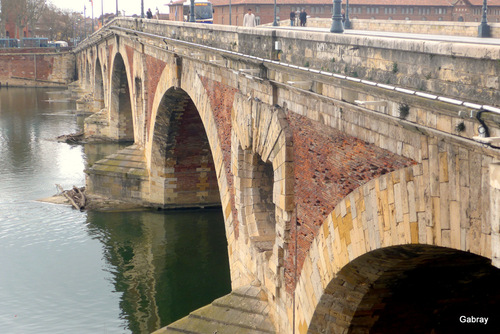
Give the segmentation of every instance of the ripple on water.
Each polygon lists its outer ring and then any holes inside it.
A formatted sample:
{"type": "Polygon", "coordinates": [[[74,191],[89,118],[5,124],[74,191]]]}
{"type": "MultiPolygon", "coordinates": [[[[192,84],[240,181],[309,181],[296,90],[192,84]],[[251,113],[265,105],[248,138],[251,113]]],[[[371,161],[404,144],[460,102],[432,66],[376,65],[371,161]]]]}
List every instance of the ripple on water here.
{"type": "Polygon", "coordinates": [[[42,203],[26,202],[15,202],[0,204],[0,238],[4,240],[0,245],[0,248],[5,248],[9,246],[26,247],[39,243],[50,243],[54,242],[62,244],[78,242],[83,242],[88,239],[84,224],[86,220],[86,214],[75,210],[68,206],[59,206],[42,203]]]}

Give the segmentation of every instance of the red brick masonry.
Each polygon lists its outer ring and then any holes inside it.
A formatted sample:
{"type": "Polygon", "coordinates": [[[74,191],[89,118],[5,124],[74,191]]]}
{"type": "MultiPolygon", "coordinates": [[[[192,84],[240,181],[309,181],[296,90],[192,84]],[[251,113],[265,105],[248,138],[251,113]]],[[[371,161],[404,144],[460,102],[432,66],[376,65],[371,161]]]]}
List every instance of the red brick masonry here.
{"type": "Polygon", "coordinates": [[[209,97],[212,111],[217,125],[218,135],[223,153],[223,158],[224,168],[226,172],[227,183],[230,191],[230,203],[233,216],[235,237],[237,240],[239,233],[239,227],[237,217],[237,213],[235,205],[234,193],[233,176],[231,169],[231,112],[235,94],[238,90],[218,82],[214,81],[204,77],[200,77],[204,87],[209,97]]]}
{"type": "Polygon", "coordinates": [[[289,111],[287,117],[293,136],[295,179],[294,191],[297,210],[297,229],[292,224],[291,231],[291,239],[288,249],[289,255],[285,262],[285,279],[287,291],[291,293],[295,290],[294,273],[295,241],[297,237],[297,276],[299,276],[306,255],[322,223],[340,201],[352,191],[370,180],[390,172],[415,164],[415,161],[400,156],[334,129],[289,111]]]}

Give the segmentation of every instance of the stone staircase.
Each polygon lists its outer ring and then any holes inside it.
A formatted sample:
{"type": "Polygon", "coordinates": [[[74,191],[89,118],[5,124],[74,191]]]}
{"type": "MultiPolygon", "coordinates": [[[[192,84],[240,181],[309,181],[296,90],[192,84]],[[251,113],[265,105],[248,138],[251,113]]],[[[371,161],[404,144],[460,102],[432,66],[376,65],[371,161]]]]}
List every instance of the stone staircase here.
{"type": "Polygon", "coordinates": [[[239,288],[207,305],[191,313],[187,316],[165,327],[154,332],[153,334],[174,334],[178,333],[197,334],[269,334],[276,333],[274,326],[269,317],[269,307],[267,302],[259,287],[248,286],[239,288]]]}

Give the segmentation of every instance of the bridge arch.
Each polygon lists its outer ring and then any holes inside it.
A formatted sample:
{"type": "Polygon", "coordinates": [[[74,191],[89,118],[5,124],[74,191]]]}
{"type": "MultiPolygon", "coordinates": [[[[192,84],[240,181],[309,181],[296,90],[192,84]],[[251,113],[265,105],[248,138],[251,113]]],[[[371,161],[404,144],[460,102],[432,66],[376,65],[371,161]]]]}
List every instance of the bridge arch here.
{"type": "Polygon", "coordinates": [[[104,92],[104,77],[102,68],[101,63],[99,57],[96,57],[95,67],[94,82],[94,99],[96,102],[96,106],[98,110],[100,110],[105,107],[104,92]]]}
{"type": "Polygon", "coordinates": [[[194,102],[185,90],[171,87],[163,94],[156,111],[152,140],[151,157],[151,198],[153,203],[157,203],[164,207],[184,207],[220,205],[220,197],[217,184],[217,178],[210,144],[201,118],[194,102]]]}
{"type": "MultiPolygon", "coordinates": [[[[321,302],[324,297],[328,300],[339,297],[325,297],[331,293],[329,286],[336,280],[344,268],[348,268],[349,264],[368,254],[381,255],[375,251],[392,247],[403,251],[409,247],[413,251],[425,246],[425,257],[438,259],[442,256],[461,254],[465,251],[471,251],[475,258],[483,258],[485,263],[490,262],[491,252],[489,241],[480,240],[480,222],[472,222],[468,230],[461,227],[466,223],[460,221],[460,212],[466,210],[468,204],[457,201],[450,202],[449,212],[456,213],[450,219],[449,226],[441,226],[438,216],[439,197],[435,197],[433,203],[428,194],[430,174],[419,165],[414,165],[381,176],[368,182],[354,190],[339,203],[323,223],[308,252],[295,291],[295,296],[300,296],[297,308],[299,318],[294,320],[300,332],[318,333],[319,329],[324,330],[326,325],[336,329],[337,324],[331,324],[325,314],[332,311],[321,302]],[[472,247],[467,243],[482,244],[482,247],[472,247]],[[319,320],[326,317],[328,321],[319,320]]],[[[351,307],[352,317],[343,324],[345,330],[349,329],[351,320],[366,323],[366,319],[362,320],[355,318],[355,310],[351,307]]],[[[374,262],[370,267],[376,272],[381,265],[374,262]]],[[[358,290],[353,289],[350,293],[361,298],[358,290]]],[[[401,261],[398,265],[405,270],[405,263],[401,261]]],[[[417,261],[412,269],[418,268],[421,263],[417,261]]],[[[367,269],[366,276],[376,275],[367,269]]],[[[356,269],[349,279],[358,275],[356,269]]]]}
{"type": "MultiPolygon", "coordinates": [[[[314,313],[308,333],[400,333],[407,332],[405,328],[418,333],[455,333],[464,332],[464,324],[459,321],[460,315],[480,315],[494,321],[496,306],[500,301],[500,289],[496,283],[500,277],[500,270],[492,266],[489,259],[473,254],[448,248],[426,245],[403,245],[383,248],[364,254],[343,267],[327,285],[314,313]]],[[[485,328],[484,323],[475,327],[467,324],[467,330],[482,332],[485,328]]]]}
{"type": "Polygon", "coordinates": [[[127,72],[124,60],[120,53],[116,53],[113,61],[109,94],[109,121],[111,138],[120,141],[134,141],[134,133],[131,95],[127,72]]]}

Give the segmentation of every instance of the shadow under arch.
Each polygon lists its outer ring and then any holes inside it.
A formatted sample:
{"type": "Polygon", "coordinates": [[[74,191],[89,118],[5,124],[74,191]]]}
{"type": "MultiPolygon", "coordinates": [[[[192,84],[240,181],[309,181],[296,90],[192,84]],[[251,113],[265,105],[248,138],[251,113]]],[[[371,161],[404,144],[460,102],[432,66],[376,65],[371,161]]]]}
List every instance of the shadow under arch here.
{"type": "Polygon", "coordinates": [[[477,255],[449,248],[427,245],[402,245],[378,249],[360,256],[342,268],[335,278],[330,281],[315,310],[308,333],[468,333],[476,332],[494,333],[500,323],[496,315],[500,301],[500,269],[491,266],[491,260],[477,255]],[[478,317],[488,318],[488,324],[479,323],[478,317]]]}
{"type": "Polygon", "coordinates": [[[197,207],[220,206],[221,203],[215,167],[210,144],[200,115],[193,101],[186,91],[177,88],[170,88],[164,94],[159,104],[154,127],[151,152],[150,184],[151,202],[164,208],[185,207],[197,207]]]}
{"type": "Polygon", "coordinates": [[[109,104],[109,121],[111,138],[120,141],[134,141],[134,135],[131,95],[124,61],[120,53],[115,54],[112,70],[109,104]]]}
{"type": "Polygon", "coordinates": [[[96,108],[99,110],[103,108],[104,108],[105,103],[104,98],[104,90],[103,73],[99,57],[96,57],[95,71],[94,78],[94,100],[96,103],[96,108]]]}
{"type": "Polygon", "coordinates": [[[90,73],[90,64],[88,60],[88,58],[85,62],[85,85],[86,87],[90,87],[91,80],[90,73]]]}

